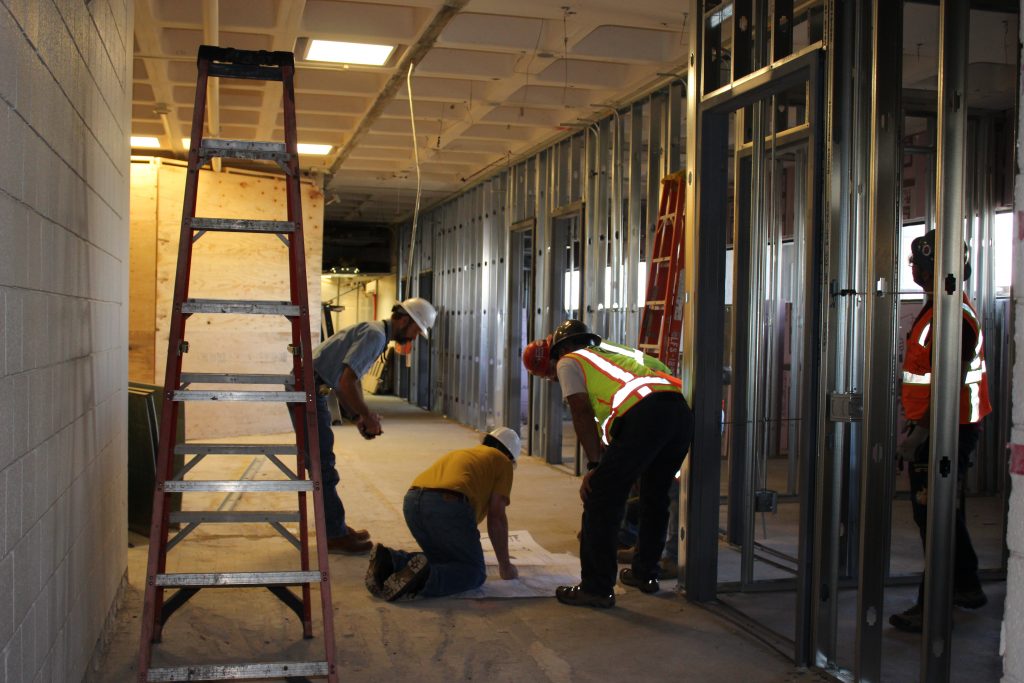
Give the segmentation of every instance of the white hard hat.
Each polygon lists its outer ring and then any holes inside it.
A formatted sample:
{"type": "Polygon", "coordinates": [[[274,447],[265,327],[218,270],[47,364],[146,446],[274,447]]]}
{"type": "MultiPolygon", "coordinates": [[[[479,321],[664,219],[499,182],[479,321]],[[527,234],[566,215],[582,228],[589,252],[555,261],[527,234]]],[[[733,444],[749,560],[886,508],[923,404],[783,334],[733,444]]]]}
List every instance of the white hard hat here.
{"type": "Polygon", "coordinates": [[[512,456],[514,464],[520,455],[521,443],[520,437],[513,429],[506,427],[499,427],[489,432],[489,435],[499,441],[509,452],[512,456]]]}
{"type": "Polygon", "coordinates": [[[401,302],[399,306],[409,315],[419,328],[423,337],[428,338],[428,331],[434,323],[437,314],[435,309],[431,303],[425,299],[418,297],[412,297],[401,302]]]}

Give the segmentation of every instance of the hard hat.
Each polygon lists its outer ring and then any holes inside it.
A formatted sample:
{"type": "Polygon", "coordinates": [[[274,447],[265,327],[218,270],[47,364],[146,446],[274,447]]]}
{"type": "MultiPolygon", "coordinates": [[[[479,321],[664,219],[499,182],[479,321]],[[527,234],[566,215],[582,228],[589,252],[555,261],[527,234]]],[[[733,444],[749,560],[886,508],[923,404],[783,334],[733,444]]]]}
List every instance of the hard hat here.
{"type": "Polygon", "coordinates": [[[580,320],[570,319],[560,324],[551,335],[550,350],[551,355],[558,355],[559,347],[570,340],[574,340],[585,339],[588,346],[600,344],[601,340],[600,336],[593,334],[587,325],[580,320]]]}
{"type": "MultiPolygon", "coordinates": [[[[928,230],[924,235],[914,239],[911,243],[911,259],[914,265],[927,272],[934,272],[935,260],[935,244],[936,230],[928,230]]],[[[963,251],[964,257],[964,278],[970,277],[971,267],[969,262],[970,252],[967,244],[965,242],[963,251]]]]}
{"type": "Polygon", "coordinates": [[[401,302],[398,306],[403,311],[417,324],[423,337],[428,338],[428,331],[434,323],[436,316],[436,311],[432,304],[425,299],[418,297],[412,297],[401,302]]]}
{"type": "Polygon", "coordinates": [[[513,463],[517,462],[521,448],[521,441],[520,437],[515,431],[508,427],[498,427],[487,434],[492,437],[502,444],[507,450],[512,459],[513,463]]]}
{"type": "Polygon", "coordinates": [[[544,339],[536,340],[529,343],[524,350],[522,359],[524,367],[532,375],[544,378],[549,378],[554,374],[550,356],[550,337],[544,339]]]}

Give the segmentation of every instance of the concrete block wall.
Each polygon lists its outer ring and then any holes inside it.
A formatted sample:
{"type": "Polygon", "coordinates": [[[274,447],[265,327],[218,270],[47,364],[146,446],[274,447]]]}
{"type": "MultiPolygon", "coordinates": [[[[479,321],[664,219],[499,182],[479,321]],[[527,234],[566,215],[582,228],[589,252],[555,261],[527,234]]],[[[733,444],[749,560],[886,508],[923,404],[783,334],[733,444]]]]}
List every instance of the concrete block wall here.
{"type": "Polygon", "coordinates": [[[126,471],[128,236],[128,181],[133,3],[129,0],[0,0],[0,277],[0,682],[81,681],[117,597],[126,569],[126,471]]]}
{"type": "MultiPolygon", "coordinates": [[[[1024,285],[1024,173],[1022,167],[1021,135],[1024,130],[1024,108],[1019,108],[1014,197],[1013,256],[1013,278],[1011,290],[1013,351],[1014,361],[1011,380],[1013,403],[1011,414],[1010,465],[1011,486],[1007,530],[1007,543],[1010,553],[1007,578],[1007,595],[1005,604],[1001,651],[1004,661],[1003,683],[1024,683],[1024,392],[1024,285]]],[[[1018,92],[1024,93],[1024,70],[1017,75],[1020,79],[1018,92]]],[[[1019,28],[1021,40],[1024,40],[1024,23],[1019,28]]]]}

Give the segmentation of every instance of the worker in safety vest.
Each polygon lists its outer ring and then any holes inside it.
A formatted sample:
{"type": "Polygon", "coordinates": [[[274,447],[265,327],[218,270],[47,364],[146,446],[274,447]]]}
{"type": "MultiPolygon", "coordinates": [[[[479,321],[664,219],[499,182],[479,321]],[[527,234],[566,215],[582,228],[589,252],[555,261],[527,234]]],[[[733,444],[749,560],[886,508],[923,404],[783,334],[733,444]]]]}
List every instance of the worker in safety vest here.
{"type": "MultiPolygon", "coordinates": [[[[901,455],[910,461],[910,488],[913,516],[924,544],[926,535],[929,464],[929,418],[933,341],[933,305],[932,296],[935,260],[935,231],[931,230],[911,243],[911,261],[913,280],[926,291],[925,302],[908,334],[903,365],[902,402],[909,433],[898,449],[901,455]]],[[[991,410],[984,356],[983,337],[978,315],[965,293],[961,308],[963,320],[961,344],[962,371],[961,376],[958,449],[958,490],[955,529],[954,582],[954,605],[971,609],[979,608],[988,602],[978,578],[978,558],[973,548],[966,524],[963,487],[972,456],[980,437],[980,422],[991,410]]],[[[916,604],[907,610],[890,616],[890,624],[902,631],[921,632],[923,616],[923,576],[916,604]]],[[[965,247],[964,279],[970,276],[968,252],[965,247]]]]}
{"type": "Polygon", "coordinates": [[[640,513],[637,548],[632,564],[618,575],[623,584],[650,594],[658,591],[659,560],[665,543],[670,503],[668,491],[692,441],[693,416],[681,392],[681,381],[670,375],[667,366],[635,349],[603,341],[578,319],[562,323],[547,340],[532,342],[524,351],[524,365],[532,375],[558,381],[571,411],[574,428],[587,459],[587,472],[581,483],[580,494],[584,504],[580,541],[581,583],[575,586],[557,587],[556,598],[564,604],[612,608],[615,602],[617,532],[632,482],[640,479],[640,513]]]}

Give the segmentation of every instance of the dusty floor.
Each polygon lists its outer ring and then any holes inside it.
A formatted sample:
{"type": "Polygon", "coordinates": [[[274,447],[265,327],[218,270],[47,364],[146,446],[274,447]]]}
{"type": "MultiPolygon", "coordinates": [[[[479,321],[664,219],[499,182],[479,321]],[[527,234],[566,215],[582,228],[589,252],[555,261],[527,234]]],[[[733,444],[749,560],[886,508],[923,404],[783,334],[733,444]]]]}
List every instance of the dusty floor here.
{"type": "MultiPolygon", "coordinates": [[[[330,556],[339,681],[548,681],[673,680],[766,682],[825,680],[818,674],[795,670],[791,663],[726,622],[667,589],[653,597],[628,589],[611,611],[564,607],[551,598],[507,600],[435,599],[386,604],[370,596],[363,586],[366,558],[330,556]]],[[[374,399],[384,418],[384,436],[365,443],[350,426],[335,427],[343,496],[352,526],[369,528],[375,540],[403,548],[413,545],[401,515],[402,496],[412,478],[435,458],[450,449],[479,442],[479,434],[393,399],[374,399]]],[[[295,616],[264,590],[203,591],[170,619],[155,658],[159,664],[322,658],[320,640],[303,641],[295,616]]],[[[578,552],[575,535],[581,509],[575,477],[526,457],[517,471],[509,515],[511,529],[528,529],[540,544],[552,552],[578,552]]],[[[206,525],[173,550],[168,571],[210,571],[218,569],[276,570],[297,568],[295,550],[266,525],[206,525]]],[[[134,680],[147,540],[133,534],[129,558],[129,588],[110,648],[93,680],[116,683],[134,680]]],[[[278,477],[272,464],[237,457],[210,459],[195,470],[194,478],[278,477]]],[[[269,506],[251,495],[229,500],[221,494],[196,494],[187,499],[185,509],[260,509],[288,507],[284,498],[269,506]]]]}

